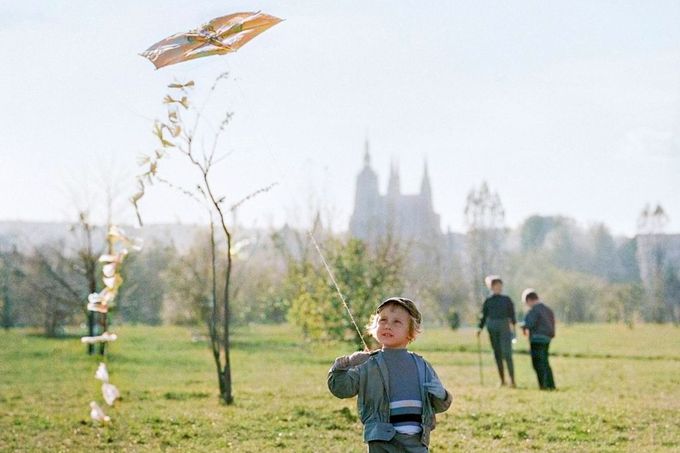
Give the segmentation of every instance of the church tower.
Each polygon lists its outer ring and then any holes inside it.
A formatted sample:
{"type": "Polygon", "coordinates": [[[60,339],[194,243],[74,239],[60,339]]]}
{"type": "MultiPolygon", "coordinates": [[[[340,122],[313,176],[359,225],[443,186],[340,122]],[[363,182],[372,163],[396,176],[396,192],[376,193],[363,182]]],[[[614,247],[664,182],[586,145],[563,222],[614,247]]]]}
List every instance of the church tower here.
{"type": "Polygon", "coordinates": [[[376,174],[371,167],[371,159],[368,138],[365,142],[364,163],[364,167],[357,177],[357,181],[355,202],[359,203],[367,201],[373,198],[379,197],[378,178],[376,174]]]}
{"type": "Polygon", "coordinates": [[[368,138],[365,142],[364,163],[364,167],[357,177],[354,210],[350,222],[350,232],[356,237],[367,240],[372,239],[378,232],[379,225],[378,220],[380,209],[380,196],[378,184],[378,177],[371,167],[371,159],[368,138]]]}
{"type": "Polygon", "coordinates": [[[420,192],[420,196],[424,204],[429,208],[433,207],[432,200],[432,194],[431,185],[429,177],[428,166],[427,159],[424,164],[424,170],[422,179],[421,184],[420,192]]]}
{"type": "Polygon", "coordinates": [[[419,193],[405,194],[401,191],[399,167],[392,161],[386,194],[380,194],[377,175],[371,167],[371,160],[368,139],[365,146],[363,167],[357,178],[354,210],[350,220],[350,232],[352,236],[372,244],[391,236],[398,238],[406,243],[413,241],[420,243],[437,244],[442,235],[440,224],[440,217],[434,210],[432,199],[432,190],[427,161],[424,162],[423,174],[419,193]]]}
{"type": "Polygon", "coordinates": [[[388,197],[393,198],[397,198],[401,195],[400,184],[400,180],[399,169],[397,164],[392,163],[390,169],[390,175],[388,183],[387,193],[388,197]]]}

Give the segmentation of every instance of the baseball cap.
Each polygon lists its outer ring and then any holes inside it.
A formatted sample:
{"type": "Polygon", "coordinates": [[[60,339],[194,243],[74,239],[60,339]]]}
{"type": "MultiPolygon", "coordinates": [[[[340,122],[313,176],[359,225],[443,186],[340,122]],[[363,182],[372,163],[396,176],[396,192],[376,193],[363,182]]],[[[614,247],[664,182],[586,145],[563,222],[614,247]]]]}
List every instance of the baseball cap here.
{"type": "Polygon", "coordinates": [[[422,320],[422,316],[413,301],[407,298],[401,297],[390,297],[381,302],[377,308],[376,313],[380,312],[382,308],[389,304],[396,304],[402,307],[412,316],[416,319],[419,324],[422,320]]]}

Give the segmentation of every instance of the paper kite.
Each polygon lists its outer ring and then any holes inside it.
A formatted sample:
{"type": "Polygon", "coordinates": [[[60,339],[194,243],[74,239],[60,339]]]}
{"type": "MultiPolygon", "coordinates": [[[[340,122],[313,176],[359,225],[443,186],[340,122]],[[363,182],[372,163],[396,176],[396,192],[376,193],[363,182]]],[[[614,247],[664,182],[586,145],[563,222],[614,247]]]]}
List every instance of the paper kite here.
{"type": "Polygon", "coordinates": [[[156,69],[189,60],[212,55],[219,55],[233,52],[237,50],[256,36],[282,21],[282,19],[259,12],[239,12],[214,19],[195,30],[176,34],[161,40],[144,51],[140,55],[147,58],[155,65],[156,69]]]}

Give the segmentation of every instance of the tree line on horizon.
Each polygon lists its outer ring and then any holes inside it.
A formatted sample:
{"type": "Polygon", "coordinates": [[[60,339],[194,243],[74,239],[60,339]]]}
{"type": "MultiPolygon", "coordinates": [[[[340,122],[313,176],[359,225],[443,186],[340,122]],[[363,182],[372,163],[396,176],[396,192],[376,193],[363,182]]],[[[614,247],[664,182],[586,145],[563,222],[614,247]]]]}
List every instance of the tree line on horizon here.
{"type": "MultiPolygon", "coordinates": [[[[517,297],[525,286],[536,288],[562,322],[622,322],[632,326],[637,322],[679,322],[680,312],[680,266],[677,255],[680,245],[672,242],[673,236],[662,234],[667,218],[661,207],[645,208],[639,218],[638,235],[633,238],[615,238],[604,224],[582,227],[568,217],[531,215],[514,231],[504,226],[504,213],[499,197],[484,184],[469,193],[466,209],[467,230],[462,248],[453,260],[444,260],[436,245],[423,252],[426,259],[414,259],[414,246],[390,237],[375,245],[324,229],[318,221],[313,230],[348,301],[359,320],[365,322],[379,299],[399,293],[412,297],[424,308],[427,324],[444,324],[453,317],[465,324],[473,324],[485,293],[483,278],[488,273],[501,274],[521,316],[523,309],[517,297]]],[[[325,270],[303,231],[286,228],[273,231],[245,232],[235,234],[232,317],[232,324],[294,322],[309,339],[356,338],[325,270]]],[[[3,327],[41,327],[47,336],[61,335],[67,327],[84,324],[87,295],[101,286],[97,279],[97,231],[75,222],[72,241],[60,241],[28,251],[6,248],[0,251],[0,322],[3,327]]],[[[180,251],[169,242],[151,241],[141,252],[131,255],[122,272],[124,280],[116,306],[112,311],[112,322],[157,325],[165,323],[204,326],[211,305],[208,232],[198,232],[191,248],[180,251]]]]}

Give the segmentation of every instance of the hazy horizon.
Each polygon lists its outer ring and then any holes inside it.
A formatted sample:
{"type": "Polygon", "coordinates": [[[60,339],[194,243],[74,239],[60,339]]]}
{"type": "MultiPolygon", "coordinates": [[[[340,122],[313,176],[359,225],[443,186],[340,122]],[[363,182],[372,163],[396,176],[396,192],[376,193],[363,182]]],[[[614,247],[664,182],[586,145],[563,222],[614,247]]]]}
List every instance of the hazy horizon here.
{"type": "MultiPolygon", "coordinates": [[[[8,44],[25,32],[36,38],[0,50],[4,67],[0,74],[6,97],[0,117],[0,220],[72,221],[77,206],[93,206],[95,221],[102,221],[100,176],[111,166],[121,193],[116,221],[134,224],[134,212],[125,200],[135,191],[136,157],[155,148],[152,121],[164,114],[162,101],[168,82],[195,80],[200,94],[224,70],[231,73],[209,109],[216,123],[224,109],[235,112],[223,149],[227,155],[213,181],[232,203],[260,188],[278,182],[276,188],[249,201],[239,212],[239,221],[246,226],[308,225],[318,208],[337,230],[347,230],[354,200],[355,178],[363,165],[364,141],[369,139],[373,165],[384,192],[391,162],[399,162],[403,193],[417,193],[426,159],[429,164],[435,211],[442,216],[441,228],[464,232],[463,209],[468,191],[486,181],[504,203],[507,225],[513,228],[530,215],[564,215],[584,226],[602,222],[618,235],[634,236],[638,215],[646,203],[661,203],[671,219],[666,232],[680,232],[680,2],[570,3],[432,2],[425,9],[419,2],[347,1],[325,4],[286,2],[149,1],[105,4],[77,1],[0,3],[0,35],[8,44]],[[206,58],[157,70],[137,53],[170,34],[194,28],[218,15],[258,9],[285,19],[234,54],[206,58]]],[[[146,223],[201,223],[203,212],[176,192],[155,186],[140,205],[146,223]]],[[[167,176],[181,167],[171,160],[160,169],[167,176]]]]}

